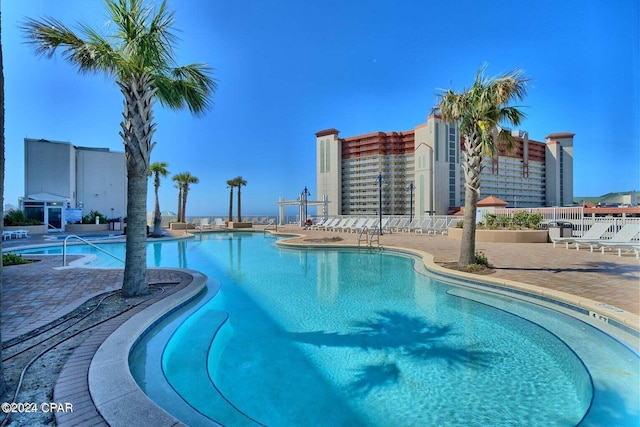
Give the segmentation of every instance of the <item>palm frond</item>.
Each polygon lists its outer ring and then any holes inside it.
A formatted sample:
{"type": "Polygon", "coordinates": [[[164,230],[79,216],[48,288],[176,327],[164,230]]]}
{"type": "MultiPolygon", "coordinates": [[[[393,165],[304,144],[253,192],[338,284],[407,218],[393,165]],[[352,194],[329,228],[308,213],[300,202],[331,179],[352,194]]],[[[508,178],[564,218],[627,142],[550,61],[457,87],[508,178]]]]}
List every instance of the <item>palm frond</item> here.
{"type": "Polygon", "coordinates": [[[158,89],[158,98],[162,104],[174,109],[178,109],[187,106],[192,113],[198,114],[210,109],[211,95],[217,88],[217,82],[211,77],[212,69],[208,66],[204,64],[191,64],[184,66],[178,67],[171,69],[168,75],[159,75],[155,77],[155,84],[158,89]]]}

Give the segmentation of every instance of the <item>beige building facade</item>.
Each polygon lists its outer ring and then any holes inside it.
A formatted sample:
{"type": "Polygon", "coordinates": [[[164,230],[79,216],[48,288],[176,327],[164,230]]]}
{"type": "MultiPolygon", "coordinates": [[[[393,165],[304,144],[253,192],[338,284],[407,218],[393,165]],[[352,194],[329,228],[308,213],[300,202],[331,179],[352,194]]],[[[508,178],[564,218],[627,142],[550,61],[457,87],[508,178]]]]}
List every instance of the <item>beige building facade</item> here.
{"type": "MultiPolygon", "coordinates": [[[[437,116],[431,115],[425,123],[403,132],[378,132],[344,138],[340,138],[338,129],[328,129],[316,133],[317,169],[317,194],[326,194],[329,199],[329,215],[376,215],[381,208],[383,215],[405,215],[422,216],[431,214],[448,215],[464,204],[464,176],[461,169],[464,153],[463,141],[456,123],[445,123],[437,116]]],[[[527,131],[513,131],[514,143],[511,149],[499,144],[496,156],[484,158],[480,197],[495,196],[518,208],[571,205],[573,198],[573,133],[551,133],[544,142],[530,140],[527,131]]]]}
{"type": "Polygon", "coordinates": [[[66,222],[71,220],[71,212],[83,216],[92,211],[97,211],[109,218],[124,218],[126,214],[126,201],[127,194],[125,157],[123,152],[114,152],[106,148],[97,148],[76,146],[66,142],[24,138],[25,166],[25,194],[21,201],[21,208],[28,217],[42,221],[52,230],[63,230],[66,222]]]}

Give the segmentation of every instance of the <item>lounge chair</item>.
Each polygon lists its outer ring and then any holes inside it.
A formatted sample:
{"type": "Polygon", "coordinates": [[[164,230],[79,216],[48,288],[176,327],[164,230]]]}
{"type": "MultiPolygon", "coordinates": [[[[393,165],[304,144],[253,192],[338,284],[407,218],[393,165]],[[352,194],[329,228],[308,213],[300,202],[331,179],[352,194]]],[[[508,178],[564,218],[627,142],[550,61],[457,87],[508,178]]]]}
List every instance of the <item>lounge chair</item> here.
{"type": "Polygon", "coordinates": [[[312,225],[308,227],[308,229],[313,230],[319,229],[325,224],[329,222],[332,218],[326,217],[328,218],[323,219],[312,225]]]}
{"type": "Polygon", "coordinates": [[[397,225],[393,226],[391,230],[397,232],[398,232],[406,228],[410,221],[408,218],[402,218],[395,224],[397,225]]]}
{"type": "Polygon", "coordinates": [[[423,220],[419,217],[415,217],[409,224],[404,227],[402,231],[409,233],[417,228],[419,228],[423,220]]]}
{"type": "Polygon", "coordinates": [[[13,232],[11,231],[3,231],[2,238],[3,240],[12,239],[13,236],[13,232]]]}
{"type": "Polygon", "coordinates": [[[358,218],[349,218],[345,221],[347,222],[342,223],[334,228],[334,231],[344,232],[348,232],[351,227],[356,223],[357,219],[358,218]]]}
{"type": "Polygon", "coordinates": [[[432,234],[436,235],[436,234],[440,233],[444,235],[447,231],[447,226],[446,219],[438,219],[430,226],[427,229],[428,234],[432,234]]]}
{"type": "Polygon", "coordinates": [[[379,220],[376,218],[367,218],[365,222],[360,229],[356,230],[356,232],[365,232],[375,227],[376,227],[377,224],[379,220]]]}
{"type": "Polygon", "coordinates": [[[349,221],[349,218],[341,218],[335,223],[331,225],[326,229],[332,231],[337,231],[346,224],[347,221],[349,221]]]}
{"type": "Polygon", "coordinates": [[[389,222],[389,218],[383,218],[381,224],[379,218],[376,218],[374,222],[372,227],[370,229],[371,232],[376,231],[376,232],[381,228],[383,231],[389,222]]]}
{"type": "Polygon", "coordinates": [[[367,218],[357,218],[355,222],[345,231],[352,232],[356,233],[360,231],[367,221],[367,218]]]}
{"type": "Polygon", "coordinates": [[[196,226],[196,229],[201,230],[209,230],[211,229],[211,225],[209,222],[209,218],[201,218],[200,217],[199,222],[196,226]]]}
{"type": "Polygon", "coordinates": [[[341,219],[337,217],[331,219],[317,229],[320,229],[326,231],[331,230],[333,227],[339,223],[340,223],[341,219]]]}
{"type": "Polygon", "coordinates": [[[632,224],[628,224],[622,227],[611,239],[601,240],[590,245],[592,252],[594,247],[599,247],[604,255],[605,250],[610,249],[617,250],[619,256],[621,256],[622,251],[628,252],[633,251],[638,258],[638,253],[640,249],[640,241],[634,241],[634,239],[640,232],[640,224],[636,223],[632,224]]]}
{"type": "Polygon", "coordinates": [[[386,231],[390,233],[394,230],[402,218],[401,217],[397,217],[395,218],[391,218],[386,227],[385,230],[386,231]]]}
{"type": "Polygon", "coordinates": [[[220,217],[216,218],[214,220],[213,228],[226,228],[227,226],[223,219],[220,217]]]}
{"type": "Polygon", "coordinates": [[[578,251],[580,243],[587,243],[587,244],[596,242],[602,239],[602,237],[609,229],[612,225],[612,223],[604,222],[598,222],[593,225],[590,229],[586,231],[582,237],[561,237],[551,238],[554,247],[556,247],[556,243],[565,243],[565,247],[568,249],[570,244],[575,244],[578,251]]]}

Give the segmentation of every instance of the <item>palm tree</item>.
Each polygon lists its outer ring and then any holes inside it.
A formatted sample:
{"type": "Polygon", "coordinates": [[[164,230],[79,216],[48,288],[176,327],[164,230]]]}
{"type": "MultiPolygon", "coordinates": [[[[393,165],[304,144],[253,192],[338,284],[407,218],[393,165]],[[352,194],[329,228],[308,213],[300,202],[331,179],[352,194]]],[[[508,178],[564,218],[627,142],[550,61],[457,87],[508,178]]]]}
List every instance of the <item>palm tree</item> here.
{"type": "Polygon", "coordinates": [[[182,222],[182,210],[181,212],[182,206],[182,184],[178,182],[176,180],[176,175],[172,178],[175,182],[176,181],[176,185],[173,187],[178,189],[177,213],[177,222],[182,222]]]}
{"type": "MultiPolygon", "coordinates": [[[[4,90],[4,79],[2,54],[1,31],[1,18],[0,21],[0,200],[4,200],[4,187],[5,165],[5,135],[4,90]]],[[[3,369],[2,356],[0,358],[0,396],[4,393],[6,386],[3,369]]],[[[2,265],[0,265],[0,309],[2,306],[2,265]]],[[[0,240],[0,254],[2,251],[2,240],[0,240]]],[[[2,351],[2,347],[0,344],[0,357],[2,351]]],[[[0,343],[2,342],[1,333],[0,334],[0,343]]],[[[2,227],[2,223],[0,223],[0,228],[2,227]]]]}
{"type": "Polygon", "coordinates": [[[181,201],[181,210],[180,208],[181,219],[179,216],[179,222],[186,222],[186,208],[188,193],[190,189],[190,184],[197,184],[199,181],[199,179],[188,172],[183,172],[173,176],[172,179],[177,182],[180,190],[181,195],[178,197],[181,201]]]}
{"type": "Polygon", "coordinates": [[[506,143],[507,148],[512,147],[513,139],[511,133],[500,127],[501,123],[517,126],[525,116],[517,107],[507,105],[513,100],[522,100],[526,94],[526,89],[529,79],[525,77],[523,71],[515,69],[501,76],[489,78],[484,75],[486,66],[482,66],[477,73],[472,87],[459,93],[449,90],[440,95],[438,103],[433,112],[439,114],[445,122],[459,122],[459,128],[464,140],[464,148],[462,165],[465,182],[465,203],[462,240],[458,264],[461,268],[476,262],[475,249],[476,212],[480,186],[480,174],[483,168],[483,157],[493,155],[497,150],[497,143],[506,143]]]}
{"type": "Polygon", "coordinates": [[[164,162],[153,162],[149,167],[149,176],[154,176],[154,191],[155,195],[154,216],[154,225],[152,235],[154,237],[162,237],[163,233],[161,224],[162,220],[159,202],[158,192],[160,185],[160,177],[165,178],[169,175],[168,163],[164,162]]]}
{"type": "Polygon", "coordinates": [[[238,222],[241,222],[241,187],[247,185],[247,181],[245,180],[240,176],[239,176],[235,178],[234,177],[235,186],[238,187],[237,200],[237,206],[238,222]]]}
{"type": "Polygon", "coordinates": [[[37,55],[51,58],[60,47],[62,57],[77,68],[80,73],[104,74],[114,79],[124,97],[124,109],[120,135],[123,139],[127,168],[127,232],[125,265],[122,292],[125,297],[148,293],[146,253],[146,203],[150,154],[155,144],[152,140],[156,129],[153,112],[153,107],[157,99],[164,106],[174,109],[188,108],[194,114],[202,113],[210,107],[210,97],[217,87],[211,76],[211,70],[206,64],[193,64],[176,67],[174,51],[176,38],[173,31],[175,21],[173,12],[168,10],[167,2],[163,0],[158,8],[144,5],[143,0],[105,0],[110,24],[115,27],[107,38],[85,25],[81,25],[78,35],[55,18],[27,19],[22,26],[28,41],[34,47],[37,55]]]}
{"type": "Polygon", "coordinates": [[[230,191],[229,208],[228,220],[230,223],[233,219],[232,215],[233,195],[233,190],[235,186],[235,179],[231,179],[226,181],[228,188],[229,186],[230,191]]]}

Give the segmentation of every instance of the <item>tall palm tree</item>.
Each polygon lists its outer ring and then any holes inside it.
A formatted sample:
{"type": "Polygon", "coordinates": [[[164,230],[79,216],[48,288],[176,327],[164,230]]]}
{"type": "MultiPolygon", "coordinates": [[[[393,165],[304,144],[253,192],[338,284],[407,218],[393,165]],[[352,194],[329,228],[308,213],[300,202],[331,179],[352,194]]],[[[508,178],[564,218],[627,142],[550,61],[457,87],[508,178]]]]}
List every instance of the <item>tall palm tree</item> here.
{"type": "MultiPolygon", "coordinates": [[[[5,166],[5,120],[4,97],[4,84],[3,61],[2,54],[1,31],[1,12],[0,14],[0,201],[4,201],[4,188],[5,166]]],[[[1,358],[2,346],[0,345],[0,396],[4,393],[6,386],[3,369],[2,356],[1,358]]],[[[0,312],[2,305],[2,265],[0,265],[0,312]]],[[[2,251],[2,241],[0,238],[0,254],[2,251]]],[[[3,228],[3,222],[0,222],[0,228],[3,228]]],[[[2,342],[1,336],[0,332],[0,343],[2,342]]]]}
{"type": "Polygon", "coordinates": [[[170,172],[167,168],[169,163],[163,162],[153,162],[149,167],[149,176],[154,176],[154,192],[155,196],[154,213],[154,223],[152,235],[154,237],[162,237],[163,233],[161,224],[162,220],[159,202],[158,192],[160,185],[160,178],[166,178],[170,172]]]}
{"type": "Polygon", "coordinates": [[[174,187],[178,189],[177,213],[177,222],[183,222],[182,219],[182,183],[181,183],[176,180],[177,176],[172,177],[172,178],[176,183],[174,187]]]}
{"type": "Polygon", "coordinates": [[[228,186],[230,190],[229,207],[228,221],[231,222],[233,219],[232,215],[233,195],[233,190],[235,186],[235,179],[231,179],[226,181],[227,185],[228,186]]]}
{"type": "Polygon", "coordinates": [[[483,168],[483,157],[493,155],[497,150],[497,143],[506,143],[507,148],[512,147],[513,139],[511,133],[499,126],[503,123],[518,126],[525,116],[518,107],[507,105],[514,100],[522,100],[526,94],[528,80],[522,70],[515,69],[501,76],[493,77],[485,77],[486,64],[478,70],[473,84],[470,88],[459,93],[449,90],[440,95],[438,103],[433,112],[439,114],[445,122],[459,122],[459,128],[464,140],[464,148],[462,165],[465,182],[465,206],[461,247],[458,264],[463,267],[475,262],[475,239],[477,203],[480,190],[480,174],[483,168]]]}
{"type": "Polygon", "coordinates": [[[174,175],[172,179],[177,182],[179,187],[181,191],[181,196],[180,198],[182,203],[180,211],[181,215],[180,222],[186,222],[186,209],[187,199],[191,184],[197,184],[199,181],[199,179],[188,172],[185,172],[174,175]]]}
{"type": "Polygon", "coordinates": [[[247,181],[242,178],[242,176],[239,176],[234,179],[235,184],[238,189],[237,198],[237,206],[238,222],[241,222],[241,187],[247,185],[247,181]]]}
{"type": "Polygon", "coordinates": [[[91,73],[104,74],[114,79],[124,97],[124,109],[120,135],[124,143],[127,172],[127,233],[125,266],[122,290],[125,297],[148,293],[146,253],[146,203],[150,154],[155,144],[152,140],[156,129],[154,121],[153,108],[156,101],[172,109],[180,109],[186,106],[194,114],[202,113],[209,108],[211,96],[217,87],[211,75],[211,69],[205,64],[176,65],[174,51],[176,38],[173,31],[175,21],[173,12],[168,10],[167,2],[163,1],[158,8],[145,5],[143,0],[105,0],[110,23],[114,32],[105,37],[85,25],[80,25],[78,35],[55,18],[27,19],[22,26],[28,41],[33,46],[37,55],[51,58],[60,47],[62,57],[77,68],[80,73],[91,73]]]}

